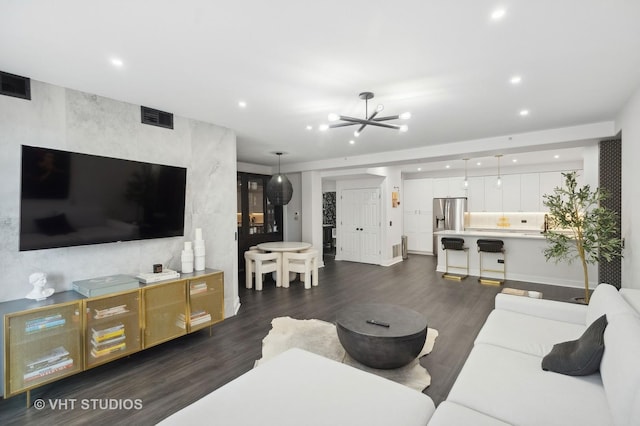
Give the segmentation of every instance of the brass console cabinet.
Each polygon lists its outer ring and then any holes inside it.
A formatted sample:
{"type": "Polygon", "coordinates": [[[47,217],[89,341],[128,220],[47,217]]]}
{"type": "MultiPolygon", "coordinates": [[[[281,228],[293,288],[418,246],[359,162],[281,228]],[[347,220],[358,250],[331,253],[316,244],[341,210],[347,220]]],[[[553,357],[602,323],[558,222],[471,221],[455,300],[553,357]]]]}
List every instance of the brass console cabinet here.
{"type": "Polygon", "coordinates": [[[30,406],[30,390],[40,386],[131,354],[189,333],[209,327],[224,320],[224,276],[222,271],[208,269],[204,271],[182,274],[180,278],[149,284],[140,284],[139,288],[123,292],[87,298],[73,291],[60,292],[43,301],[37,301],[25,299],[0,303],[0,313],[4,322],[0,336],[3,347],[0,355],[2,392],[5,398],[27,392],[27,406],[30,406]]]}

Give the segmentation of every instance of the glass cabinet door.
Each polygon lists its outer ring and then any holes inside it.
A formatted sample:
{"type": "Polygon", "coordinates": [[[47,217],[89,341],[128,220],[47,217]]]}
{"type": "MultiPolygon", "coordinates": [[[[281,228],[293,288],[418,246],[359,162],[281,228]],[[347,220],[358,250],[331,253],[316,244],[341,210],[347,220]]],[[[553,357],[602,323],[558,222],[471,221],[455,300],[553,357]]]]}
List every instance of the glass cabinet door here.
{"type": "Polygon", "coordinates": [[[248,179],[249,211],[249,221],[250,223],[249,234],[261,234],[265,233],[264,224],[264,198],[265,200],[264,188],[262,179],[248,179]]]}
{"type": "MultiPolygon", "coordinates": [[[[283,235],[282,230],[283,210],[281,206],[276,207],[270,203],[266,194],[266,187],[271,176],[250,173],[238,172],[237,177],[237,226],[239,271],[244,271],[244,252],[253,246],[263,242],[281,241],[283,235]]],[[[244,282],[238,284],[244,287],[244,282]]]]}
{"type": "Polygon", "coordinates": [[[82,348],[81,344],[82,334],[81,302],[77,301],[48,308],[10,315],[6,316],[7,338],[6,354],[8,359],[6,374],[7,381],[6,388],[9,396],[81,371],[83,366],[82,348]]]}

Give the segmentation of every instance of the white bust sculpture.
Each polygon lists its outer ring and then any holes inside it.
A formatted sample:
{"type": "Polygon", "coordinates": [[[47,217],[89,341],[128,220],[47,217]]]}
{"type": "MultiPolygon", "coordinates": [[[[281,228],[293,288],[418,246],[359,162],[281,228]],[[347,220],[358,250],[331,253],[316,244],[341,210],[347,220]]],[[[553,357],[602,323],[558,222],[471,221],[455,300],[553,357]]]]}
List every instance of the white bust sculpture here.
{"type": "Polygon", "coordinates": [[[39,272],[35,272],[29,276],[29,282],[33,287],[32,291],[28,293],[25,297],[29,299],[39,300],[43,300],[50,296],[54,293],[54,288],[45,288],[47,277],[45,273],[39,272]]]}

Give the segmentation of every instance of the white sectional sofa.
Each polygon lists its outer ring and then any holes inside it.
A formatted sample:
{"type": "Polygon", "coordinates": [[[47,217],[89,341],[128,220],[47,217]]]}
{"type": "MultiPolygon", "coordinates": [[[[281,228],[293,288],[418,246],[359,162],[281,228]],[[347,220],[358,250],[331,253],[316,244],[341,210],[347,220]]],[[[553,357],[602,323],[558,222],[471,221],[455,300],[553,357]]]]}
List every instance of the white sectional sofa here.
{"type": "Polygon", "coordinates": [[[389,426],[394,425],[425,426],[436,408],[428,396],[407,387],[377,376],[300,349],[290,349],[246,373],[164,420],[159,424],[181,426],[198,424],[236,426],[264,425],[269,426],[336,426],[341,425],[358,426],[389,426]]]}
{"type": "Polygon", "coordinates": [[[620,292],[610,285],[602,284],[595,289],[589,306],[501,294],[496,296],[496,305],[477,337],[474,347],[446,400],[435,409],[433,402],[424,394],[379,377],[298,349],[292,349],[245,374],[164,420],[163,425],[195,424],[205,420],[207,424],[242,425],[401,425],[457,426],[462,425],[563,425],[640,425],[640,290],[624,290],[620,292]],[[608,321],[604,334],[605,349],[599,373],[578,377],[541,370],[542,359],[556,343],[578,339],[592,322],[606,313],[608,321]]]}
{"type": "Polygon", "coordinates": [[[563,425],[640,425],[640,315],[637,309],[640,305],[640,290],[624,290],[620,292],[609,284],[600,284],[595,290],[588,306],[500,294],[496,298],[496,306],[478,335],[473,348],[445,402],[441,403],[429,422],[429,426],[468,424],[479,425],[563,425]],[[572,376],[541,370],[542,358],[550,352],[554,344],[579,338],[589,325],[603,314],[607,315],[608,324],[604,333],[605,348],[600,367],[600,372],[586,376],[572,376]]]}

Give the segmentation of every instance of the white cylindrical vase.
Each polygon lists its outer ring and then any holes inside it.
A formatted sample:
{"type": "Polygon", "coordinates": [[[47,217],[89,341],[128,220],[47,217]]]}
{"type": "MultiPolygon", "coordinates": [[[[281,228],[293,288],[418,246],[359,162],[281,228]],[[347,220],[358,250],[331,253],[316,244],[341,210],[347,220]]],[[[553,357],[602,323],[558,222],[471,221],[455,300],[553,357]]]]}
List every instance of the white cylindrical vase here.
{"type": "Polygon", "coordinates": [[[184,242],[184,250],[182,250],[181,258],[182,266],[181,273],[192,273],[194,270],[194,253],[192,249],[192,242],[184,242]]]}
{"type": "Polygon", "coordinates": [[[200,240],[201,241],[196,241],[196,246],[194,247],[195,271],[201,271],[205,269],[205,252],[204,241],[200,240]]]}

